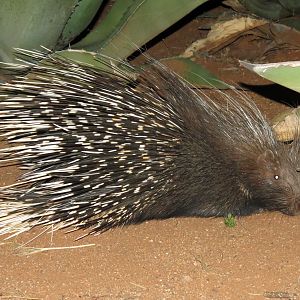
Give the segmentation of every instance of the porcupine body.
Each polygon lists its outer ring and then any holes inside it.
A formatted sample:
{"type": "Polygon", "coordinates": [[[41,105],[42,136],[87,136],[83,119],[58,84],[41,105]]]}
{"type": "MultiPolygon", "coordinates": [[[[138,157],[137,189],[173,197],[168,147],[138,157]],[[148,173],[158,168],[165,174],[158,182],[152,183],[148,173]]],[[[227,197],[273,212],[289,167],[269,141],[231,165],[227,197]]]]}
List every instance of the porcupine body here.
{"type": "MultiPolygon", "coordinates": [[[[216,102],[204,94],[196,92],[175,74],[157,62],[135,79],[114,66],[108,71],[101,71],[60,58],[49,55],[41,63],[31,65],[31,75],[27,78],[17,78],[0,86],[0,134],[8,140],[9,147],[0,151],[0,164],[5,165],[17,162],[27,170],[14,184],[0,189],[0,233],[22,232],[36,225],[51,225],[57,228],[71,225],[76,229],[89,227],[89,233],[101,232],[114,226],[174,216],[225,216],[230,213],[237,215],[246,215],[261,209],[278,210],[291,215],[299,213],[300,180],[297,171],[299,148],[298,141],[286,147],[276,141],[274,134],[263,115],[252,102],[242,98],[238,101],[220,94],[224,99],[216,102]]],[[[23,52],[30,55],[40,57],[38,52],[23,52]]]]}

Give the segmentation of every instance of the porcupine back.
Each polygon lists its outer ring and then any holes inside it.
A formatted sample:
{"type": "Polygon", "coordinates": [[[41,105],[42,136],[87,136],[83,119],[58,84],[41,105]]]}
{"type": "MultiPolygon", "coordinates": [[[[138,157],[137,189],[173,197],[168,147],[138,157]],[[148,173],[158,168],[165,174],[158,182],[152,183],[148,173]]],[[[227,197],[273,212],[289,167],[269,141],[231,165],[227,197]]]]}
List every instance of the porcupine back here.
{"type": "MultiPolygon", "coordinates": [[[[114,226],[174,216],[224,216],[230,213],[241,215],[250,213],[260,208],[279,210],[292,215],[299,212],[299,176],[296,171],[299,143],[294,143],[287,148],[277,142],[273,133],[265,118],[252,102],[236,94],[238,101],[219,92],[220,101],[215,101],[203,93],[194,91],[174,73],[156,62],[136,79],[113,66],[107,71],[101,71],[60,58],[49,55],[40,63],[31,65],[31,74],[29,78],[16,78],[10,83],[2,84],[0,88],[0,134],[8,140],[10,147],[0,150],[1,166],[18,161],[27,171],[14,184],[0,189],[0,233],[22,232],[36,225],[51,225],[55,228],[72,226],[76,229],[90,227],[90,233],[101,232],[114,226]]],[[[22,52],[36,59],[43,57],[39,52],[22,52]]]]}

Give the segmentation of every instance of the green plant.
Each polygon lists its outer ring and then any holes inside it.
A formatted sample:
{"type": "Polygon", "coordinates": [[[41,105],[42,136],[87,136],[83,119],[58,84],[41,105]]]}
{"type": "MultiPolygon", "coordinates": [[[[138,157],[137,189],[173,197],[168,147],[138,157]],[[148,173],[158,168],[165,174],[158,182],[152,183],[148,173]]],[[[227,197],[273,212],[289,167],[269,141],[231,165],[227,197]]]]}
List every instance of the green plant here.
{"type": "Polygon", "coordinates": [[[236,226],[237,222],[235,216],[231,214],[227,214],[229,215],[226,218],[225,216],[224,223],[224,224],[228,227],[232,228],[236,226]]]}

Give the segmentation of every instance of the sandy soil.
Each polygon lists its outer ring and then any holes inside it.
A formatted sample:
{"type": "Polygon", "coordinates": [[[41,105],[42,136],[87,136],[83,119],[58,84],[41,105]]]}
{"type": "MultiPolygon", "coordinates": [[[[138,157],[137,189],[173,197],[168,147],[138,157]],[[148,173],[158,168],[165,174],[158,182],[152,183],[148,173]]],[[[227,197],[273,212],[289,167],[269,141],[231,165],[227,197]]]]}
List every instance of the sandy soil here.
{"type": "MultiPolygon", "coordinates": [[[[112,230],[103,234],[75,241],[83,232],[67,234],[60,232],[39,235],[44,229],[38,228],[11,239],[0,241],[0,299],[137,299],[212,299],[216,300],[231,299],[300,299],[300,217],[290,217],[277,213],[264,213],[238,219],[237,226],[233,228],[225,227],[223,219],[182,218],[148,222],[112,230]],[[32,249],[52,247],[51,251],[29,254],[32,249]],[[85,245],[87,247],[71,248],[85,245]]],[[[226,81],[243,82],[251,85],[264,84],[264,88],[257,89],[249,93],[268,116],[272,117],[287,107],[273,100],[297,102],[295,95],[284,89],[271,85],[239,67],[236,58],[231,57],[231,53],[239,53],[239,58],[255,49],[260,50],[266,46],[264,40],[252,43],[244,36],[242,45],[238,42],[212,56],[198,56],[199,61],[226,81]]],[[[187,22],[148,51],[155,58],[179,54],[192,42],[205,34],[198,28],[203,23],[203,19],[196,18],[187,22]]],[[[265,61],[299,59],[299,51],[279,50],[265,57],[265,61]]],[[[15,180],[19,170],[14,168],[1,168],[0,173],[0,184],[4,185],[15,180]]]]}
{"type": "Polygon", "coordinates": [[[198,218],[180,219],[172,219],[161,221],[150,221],[142,224],[116,229],[95,237],[89,237],[77,242],[73,241],[80,233],[65,235],[61,232],[44,235],[30,244],[36,247],[63,247],[96,244],[87,248],[55,250],[25,256],[24,251],[28,250],[18,246],[36,236],[41,231],[35,230],[1,246],[0,266],[1,270],[0,279],[0,300],[8,296],[49,299],[217,299],[267,299],[273,296],[286,295],[281,299],[296,299],[300,293],[299,278],[300,263],[299,259],[300,247],[299,217],[293,219],[275,212],[239,219],[236,228],[226,228],[222,219],[202,219],[198,218]]]}

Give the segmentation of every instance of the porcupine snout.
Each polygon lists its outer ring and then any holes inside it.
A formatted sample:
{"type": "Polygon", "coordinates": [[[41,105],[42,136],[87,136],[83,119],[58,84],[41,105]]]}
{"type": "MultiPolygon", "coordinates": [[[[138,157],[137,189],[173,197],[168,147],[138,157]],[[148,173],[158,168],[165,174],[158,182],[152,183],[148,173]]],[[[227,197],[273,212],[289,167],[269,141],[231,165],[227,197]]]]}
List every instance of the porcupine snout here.
{"type": "MultiPolygon", "coordinates": [[[[287,180],[288,186],[286,189],[289,195],[288,194],[286,198],[287,200],[287,208],[282,210],[283,213],[290,215],[299,215],[300,213],[300,172],[297,170],[292,173],[294,174],[287,174],[287,180]]],[[[291,173],[291,172],[292,171],[288,172],[291,173]]]]}

